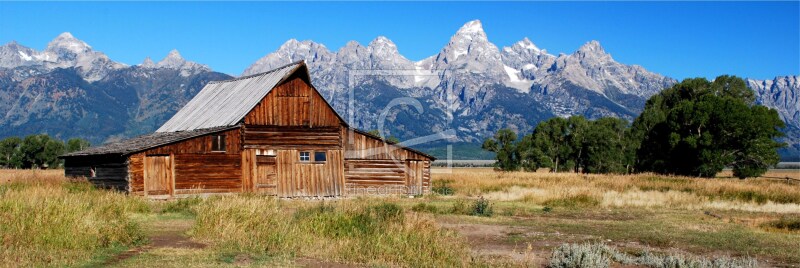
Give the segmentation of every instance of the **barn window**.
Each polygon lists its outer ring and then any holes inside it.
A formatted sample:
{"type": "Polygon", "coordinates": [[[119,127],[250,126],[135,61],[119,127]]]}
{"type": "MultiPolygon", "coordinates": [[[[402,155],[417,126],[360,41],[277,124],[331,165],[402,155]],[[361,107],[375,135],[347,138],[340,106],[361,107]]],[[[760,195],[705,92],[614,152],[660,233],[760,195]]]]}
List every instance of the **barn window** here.
{"type": "Polygon", "coordinates": [[[326,152],[322,151],[316,151],[314,155],[314,161],[317,162],[325,162],[326,160],[326,152]]]}
{"type": "Polygon", "coordinates": [[[310,161],[310,152],[300,152],[300,161],[302,162],[306,162],[310,161]]]}
{"type": "Polygon", "coordinates": [[[92,166],[91,166],[89,171],[90,171],[89,177],[94,178],[96,177],[96,167],[92,166]]]}
{"type": "Polygon", "coordinates": [[[225,152],[226,150],[226,144],[225,135],[213,135],[212,138],[212,142],[211,151],[216,152],[225,152]]]}

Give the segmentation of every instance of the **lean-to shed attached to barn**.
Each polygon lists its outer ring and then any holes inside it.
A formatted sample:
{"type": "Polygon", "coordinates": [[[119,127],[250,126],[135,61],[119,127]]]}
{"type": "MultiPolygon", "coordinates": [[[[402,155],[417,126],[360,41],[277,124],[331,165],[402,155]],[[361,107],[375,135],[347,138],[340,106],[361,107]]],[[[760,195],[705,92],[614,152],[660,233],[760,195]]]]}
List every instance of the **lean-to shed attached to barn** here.
{"type": "Polygon", "coordinates": [[[435,158],[419,151],[388,143],[383,139],[349,127],[312,85],[305,62],[297,62],[263,73],[231,80],[211,82],[170,119],[154,133],[65,155],[65,174],[71,177],[85,177],[97,186],[121,190],[133,194],[159,198],[201,194],[253,192],[284,197],[307,197],[340,196],[356,194],[422,194],[430,189],[430,164],[435,158]]]}

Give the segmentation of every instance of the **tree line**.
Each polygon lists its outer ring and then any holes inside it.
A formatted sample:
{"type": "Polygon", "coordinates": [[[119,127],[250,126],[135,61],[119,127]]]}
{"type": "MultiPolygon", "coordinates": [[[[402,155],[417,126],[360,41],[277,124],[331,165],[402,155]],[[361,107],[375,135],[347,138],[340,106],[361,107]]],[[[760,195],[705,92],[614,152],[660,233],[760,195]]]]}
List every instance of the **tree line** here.
{"type": "Polygon", "coordinates": [[[552,172],[621,173],[647,172],[702,177],[713,177],[725,167],[733,168],[734,176],[742,178],[759,176],[780,161],[777,149],[785,145],[774,140],[784,134],[779,130],[785,126],[776,111],[760,105],[755,105],[755,96],[743,79],[733,76],[719,76],[711,82],[704,78],[687,79],[651,97],[646,103],[643,112],[630,123],[623,119],[606,117],[591,121],[579,115],[566,118],[555,117],[542,122],[530,133],[520,138],[511,129],[502,129],[483,143],[482,148],[496,153],[496,168],[503,170],[519,170],[534,171],[540,168],[549,168],[552,172]]]}
{"type": "Polygon", "coordinates": [[[11,137],[0,140],[0,167],[5,168],[22,168],[26,169],[37,168],[58,168],[63,166],[62,160],[57,157],[63,154],[83,150],[90,147],[90,143],[84,139],[76,138],[69,139],[65,142],[51,137],[45,134],[38,134],[36,135],[30,135],[23,138],[17,137],[11,137]]]}

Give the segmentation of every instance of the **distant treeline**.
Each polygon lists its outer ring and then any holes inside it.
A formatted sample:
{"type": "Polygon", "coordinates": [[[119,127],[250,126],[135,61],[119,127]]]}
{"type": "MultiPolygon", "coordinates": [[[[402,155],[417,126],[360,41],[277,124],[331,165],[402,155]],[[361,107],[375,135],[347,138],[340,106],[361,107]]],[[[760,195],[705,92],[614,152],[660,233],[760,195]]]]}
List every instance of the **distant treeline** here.
{"type": "Polygon", "coordinates": [[[655,95],[648,100],[642,113],[630,124],[622,119],[605,117],[595,120],[588,120],[580,115],[567,118],[556,117],[540,123],[533,132],[519,139],[514,131],[507,129],[499,130],[493,137],[485,141],[482,148],[496,153],[496,167],[503,170],[523,170],[532,171],[544,167],[556,171],[569,171],[593,173],[618,173],[651,172],[689,176],[712,177],[727,167],[732,167],[734,176],[742,178],[759,176],[780,161],[777,149],[786,145],[775,141],[776,137],[784,136],[780,130],[784,125],[777,112],[766,107],[754,104],[755,96],[742,79],[734,76],[719,76],[712,82],[702,78],[687,79],[655,95]]]}
{"type": "Polygon", "coordinates": [[[82,150],[89,147],[90,143],[84,139],[76,138],[70,139],[65,142],[51,137],[45,134],[27,136],[23,138],[15,137],[11,137],[0,140],[0,167],[7,168],[23,168],[27,169],[34,168],[58,168],[63,166],[61,159],[57,158],[62,154],[82,150]]]}

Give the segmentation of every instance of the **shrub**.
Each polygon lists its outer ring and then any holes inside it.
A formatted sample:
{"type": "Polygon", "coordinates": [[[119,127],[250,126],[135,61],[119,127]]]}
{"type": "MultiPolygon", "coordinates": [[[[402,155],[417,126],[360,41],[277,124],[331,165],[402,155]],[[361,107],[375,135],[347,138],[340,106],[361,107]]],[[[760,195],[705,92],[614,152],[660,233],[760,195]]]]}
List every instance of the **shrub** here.
{"type": "Polygon", "coordinates": [[[493,215],[493,209],[491,206],[490,202],[482,197],[478,198],[480,199],[475,200],[472,206],[471,213],[471,215],[475,216],[479,216],[490,217],[493,215]]]}
{"type": "Polygon", "coordinates": [[[560,268],[599,267],[597,268],[609,267],[610,262],[609,258],[600,245],[583,244],[579,245],[575,244],[564,244],[553,250],[553,251],[550,261],[549,267],[554,268],[560,268]]]}
{"type": "Polygon", "coordinates": [[[762,227],[779,229],[789,231],[800,231],[800,216],[790,216],[786,215],[781,217],[780,219],[774,220],[761,224],[762,227]]]}
{"type": "Polygon", "coordinates": [[[565,244],[553,250],[552,256],[550,262],[549,267],[568,267],[572,268],[589,267],[609,267],[611,261],[625,265],[638,265],[647,267],[660,268],[664,267],[675,268],[742,268],[758,267],[757,260],[750,258],[735,258],[723,257],[711,259],[689,256],[679,255],[664,255],[654,254],[648,251],[644,251],[638,256],[633,256],[629,254],[621,252],[613,248],[600,243],[595,244],[565,244]]]}

